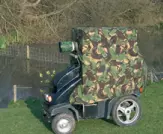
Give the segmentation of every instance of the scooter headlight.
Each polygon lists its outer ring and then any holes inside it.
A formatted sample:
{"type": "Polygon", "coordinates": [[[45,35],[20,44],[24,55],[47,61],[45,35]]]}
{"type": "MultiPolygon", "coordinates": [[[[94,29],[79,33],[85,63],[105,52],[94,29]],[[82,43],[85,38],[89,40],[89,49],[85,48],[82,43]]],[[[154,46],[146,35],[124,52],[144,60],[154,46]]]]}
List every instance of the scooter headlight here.
{"type": "Polygon", "coordinates": [[[47,94],[45,94],[45,100],[49,102],[52,102],[52,96],[51,96],[47,94]]]}

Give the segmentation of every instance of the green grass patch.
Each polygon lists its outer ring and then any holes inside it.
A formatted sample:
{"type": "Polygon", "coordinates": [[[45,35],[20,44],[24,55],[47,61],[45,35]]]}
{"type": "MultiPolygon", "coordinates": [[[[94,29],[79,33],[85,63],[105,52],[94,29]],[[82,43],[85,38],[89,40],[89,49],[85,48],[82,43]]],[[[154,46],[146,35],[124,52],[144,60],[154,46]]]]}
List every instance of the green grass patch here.
{"type": "Polygon", "coordinates": [[[19,42],[19,35],[17,31],[12,31],[9,33],[4,35],[0,35],[0,49],[4,49],[5,48],[9,45],[14,44],[18,42],[19,42]]]}
{"type": "MultiPolygon", "coordinates": [[[[84,120],[84,121],[77,122],[77,125],[74,134],[119,134],[117,133],[124,134],[152,134],[156,133],[158,134],[162,134],[163,128],[163,115],[163,82],[159,82],[159,83],[152,84],[150,85],[146,88],[146,92],[141,96],[140,101],[141,99],[143,114],[141,119],[137,124],[137,125],[130,127],[119,127],[113,124],[112,121],[106,121],[99,119],[84,120]]],[[[31,98],[23,102],[24,101],[19,101],[19,102],[15,104],[11,102],[8,109],[1,109],[0,112],[0,133],[3,134],[53,134],[51,130],[51,126],[44,122],[43,121],[41,112],[41,101],[38,100],[33,98],[31,98]]]]}

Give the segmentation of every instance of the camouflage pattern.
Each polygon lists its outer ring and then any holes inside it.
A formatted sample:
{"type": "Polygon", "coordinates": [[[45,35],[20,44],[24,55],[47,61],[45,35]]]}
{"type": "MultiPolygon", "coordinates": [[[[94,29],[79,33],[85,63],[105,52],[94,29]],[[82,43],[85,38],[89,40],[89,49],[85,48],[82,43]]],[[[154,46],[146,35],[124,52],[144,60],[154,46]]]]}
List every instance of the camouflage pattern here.
{"type": "Polygon", "coordinates": [[[133,29],[120,27],[108,28],[109,27],[96,28],[90,27],[86,28],[82,27],[83,28],[77,28],[73,30],[73,40],[78,42],[80,47],[79,48],[82,53],[81,62],[82,60],[82,74],[83,84],[79,85],[76,90],[75,89],[70,98],[70,103],[90,103],[90,104],[110,98],[126,94],[131,94],[136,90],[142,87],[144,83],[144,72],[143,68],[144,62],[143,58],[139,51],[137,43],[137,30],[133,29]]]}

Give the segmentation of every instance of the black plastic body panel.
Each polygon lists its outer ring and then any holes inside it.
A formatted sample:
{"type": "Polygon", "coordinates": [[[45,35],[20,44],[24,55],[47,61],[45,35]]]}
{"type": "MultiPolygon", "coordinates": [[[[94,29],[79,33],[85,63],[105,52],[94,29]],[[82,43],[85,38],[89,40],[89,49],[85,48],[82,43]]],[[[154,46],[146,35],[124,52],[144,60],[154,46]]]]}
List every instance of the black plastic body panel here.
{"type": "Polygon", "coordinates": [[[43,106],[43,112],[45,117],[48,118],[49,121],[50,119],[51,118],[58,114],[63,113],[72,112],[72,113],[77,121],[78,119],[79,121],[80,116],[77,109],[74,108],[76,107],[74,107],[70,104],[63,103],[61,104],[55,105],[48,107],[47,107],[45,103],[43,106]]]}
{"type": "Polygon", "coordinates": [[[88,106],[84,106],[84,110],[85,108],[84,113],[84,117],[82,118],[88,118],[86,119],[93,118],[98,118],[98,105],[86,105],[88,106]]]}
{"type": "Polygon", "coordinates": [[[111,100],[107,100],[99,102],[95,104],[89,105],[79,104],[77,105],[73,105],[78,112],[80,116],[82,119],[99,118],[104,118],[109,119],[111,115],[111,111],[112,107],[116,101],[117,98],[115,98],[111,100]]]}
{"type": "Polygon", "coordinates": [[[56,92],[55,94],[51,94],[51,95],[53,99],[53,101],[49,104],[51,105],[55,105],[65,103],[69,103],[69,100],[70,96],[78,84],[80,84],[81,80],[81,79],[82,78],[78,77],[76,78],[70,83],[63,88],[59,90],[61,91],[56,92]]]}

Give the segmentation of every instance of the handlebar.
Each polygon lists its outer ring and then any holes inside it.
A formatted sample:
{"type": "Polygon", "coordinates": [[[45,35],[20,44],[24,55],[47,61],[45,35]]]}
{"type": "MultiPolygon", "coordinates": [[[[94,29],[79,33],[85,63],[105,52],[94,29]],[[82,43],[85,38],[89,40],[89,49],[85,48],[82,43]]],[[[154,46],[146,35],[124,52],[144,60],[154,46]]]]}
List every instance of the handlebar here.
{"type": "Polygon", "coordinates": [[[75,58],[77,59],[78,57],[79,56],[71,53],[70,55],[75,58]]]}
{"type": "Polygon", "coordinates": [[[79,67],[81,65],[79,56],[71,53],[70,55],[76,59],[77,59],[79,67]]]}

